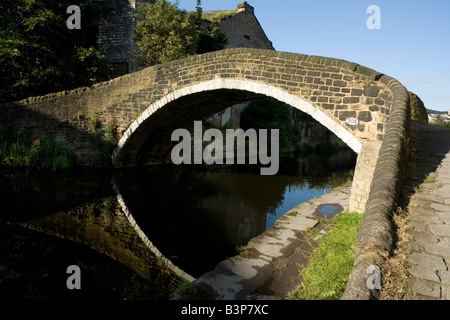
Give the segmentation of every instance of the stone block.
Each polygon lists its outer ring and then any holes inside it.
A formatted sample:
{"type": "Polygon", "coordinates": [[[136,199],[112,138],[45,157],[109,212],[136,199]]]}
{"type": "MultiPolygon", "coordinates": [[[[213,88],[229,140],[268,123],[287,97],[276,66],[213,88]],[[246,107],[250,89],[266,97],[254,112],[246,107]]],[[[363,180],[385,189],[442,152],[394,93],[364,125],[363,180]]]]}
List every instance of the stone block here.
{"type": "Polygon", "coordinates": [[[435,270],[447,270],[447,267],[445,263],[443,258],[421,253],[412,253],[412,254],[408,256],[407,261],[410,263],[435,270]]]}
{"type": "Polygon", "coordinates": [[[351,95],[354,96],[362,96],[364,91],[361,89],[352,89],[351,91],[351,95]]]}
{"type": "Polygon", "coordinates": [[[439,269],[438,274],[441,280],[441,284],[448,285],[446,286],[450,285],[450,271],[446,270],[440,270],[439,269]]]}
{"type": "Polygon", "coordinates": [[[419,266],[414,266],[409,268],[408,267],[408,272],[413,276],[417,278],[432,281],[437,283],[441,282],[435,270],[431,270],[430,268],[419,266]]]}
{"type": "Polygon", "coordinates": [[[366,85],[364,88],[364,95],[368,96],[369,97],[377,97],[379,93],[381,88],[378,86],[370,85],[366,85]]]}
{"type": "Polygon", "coordinates": [[[434,298],[440,298],[441,294],[441,289],[439,284],[421,279],[414,279],[414,280],[411,285],[411,287],[414,293],[434,298]]]}
{"type": "Polygon", "coordinates": [[[347,104],[358,103],[360,102],[360,98],[358,97],[346,97],[343,99],[343,103],[347,104]]]}
{"type": "Polygon", "coordinates": [[[323,105],[322,103],[322,107],[327,110],[333,110],[335,106],[334,104],[328,104],[324,103],[323,105]]]}
{"type": "Polygon", "coordinates": [[[341,80],[343,79],[343,75],[341,74],[331,74],[331,78],[337,80],[341,80]]]}
{"type": "Polygon", "coordinates": [[[439,203],[433,203],[432,205],[431,203],[431,208],[432,208],[438,211],[445,212],[449,211],[449,206],[439,203]]]}
{"type": "Polygon", "coordinates": [[[429,232],[419,231],[415,230],[417,231],[411,231],[410,234],[412,236],[418,241],[424,243],[438,243],[439,241],[437,237],[428,233],[429,232]]]}
{"type": "Polygon", "coordinates": [[[356,118],[356,111],[342,111],[340,112],[339,113],[339,120],[344,121],[349,118],[356,118]]]}
{"type": "Polygon", "coordinates": [[[289,229],[297,231],[306,231],[312,228],[318,224],[319,222],[315,219],[311,219],[301,215],[292,216],[287,214],[279,219],[275,222],[274,227],[277,229],[289,229]]]}
{"type": "Polygon", "coordinates": [[[450,237],[450,225],[430,225],[430,232],[435,235],[440,236],[450,237]]]}
{"type": "Polygon", "coordinates": [[[338,87],[347,87],[347,82],[345,81],[338,80],[334,80],[333,82],[333,86],[338,87]]]}
{"type": "Polygon", "coordinates": [[[364,122],[371,122],[372,120],[372,113],[369,111],[360,111],[358,115],[358,120],[364,122]]]}
{"type": "Polygon", "coordinates": [[[450,248],[446,246],[438,244],[424,244],[423,247],[426,253],[427,253],[440,256],[446,259],[450,258],[450,248]]]}

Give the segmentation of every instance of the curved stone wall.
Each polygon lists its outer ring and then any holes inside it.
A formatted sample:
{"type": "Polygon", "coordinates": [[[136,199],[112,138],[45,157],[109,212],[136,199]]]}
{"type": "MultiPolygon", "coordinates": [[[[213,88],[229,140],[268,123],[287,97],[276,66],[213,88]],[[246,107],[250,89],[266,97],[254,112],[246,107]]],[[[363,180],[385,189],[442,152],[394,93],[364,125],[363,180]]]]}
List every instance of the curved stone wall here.
{"type": "Polygon", "coordinates": [[[391,115],[387,124],[386,133],[381,147],[373,176],[370,192],[355,251],[355,262],[343,299],[350,300],[358,300],[377,299],[378,294],[377,288],[367,284],[373,272],[372,266],[379,267],[381,261],[389,256],[393,248],[395,239],[392,217],[396,211],[408,159],[408,147],[410,131],[410,108],[408,91],[397,80],[384,75],[380,80],[387,85],[393,94],[391,115]]]}

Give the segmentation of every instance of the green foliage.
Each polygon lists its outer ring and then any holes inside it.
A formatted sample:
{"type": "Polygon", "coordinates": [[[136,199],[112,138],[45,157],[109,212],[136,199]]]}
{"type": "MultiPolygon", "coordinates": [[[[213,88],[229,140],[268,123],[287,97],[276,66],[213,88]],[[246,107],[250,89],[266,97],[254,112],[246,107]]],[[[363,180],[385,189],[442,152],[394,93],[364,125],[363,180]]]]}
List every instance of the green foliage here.
{"type": "Polygon", "coordinates": [[[434,183],[436,182],[436,178],[428,175],[426,176],[425,177],[423,181],[423,183],[434,183]]]}
{"type": "Polygon", "coordinates": [[[68,6],[75,3],[69,0],[2,0],[0,7],[0,73],[0,101],[7,101],[18,100],[29,96],[33,96],[90,85],[96,82],[107,79],[104,71],[106,66],[97,47],[97,27],[95,23],[98,16],[98,9],[91,0],[79,0],[78,4],[82,11],[82,23],[81,30],[69,30],[66,25],[66,21],[69,16],[66,12],[68,6]]]}
{"type": "Polygon", "coordinates": [[[73,155],[72,151],[54,140],[54,139],[44,137],[40,139],[39,146],[33,148],[31,152],[28,166],[40,168],[45,169],[49,169],[55,171],[72,167],[73,163],[73,155]]]}
{"type": "Polygon", "coordinates": [[[108,141],[113,142],[115,138],[116,134],[116,130],[114,126],[110,124],[105,127],[104,139],[108,141]]]}
{"type": "Polygon", "coordinates": [[[186,11],[178,9],[178,1],[173,4],[164,0],[159,0],[154,3],[144,3],[140,6],[138,16],[138,22],[134,32],[137,39],[137,43],[140,49],[138,61],[141,65],[149,66],[173,60],[184,58],[195,53],[195,34],[193,26],[189,23],[189,16],[186,11]]]}
{"type": "Polygon", "coordinates": [[[450,129],[450,121],[446,122],[444,120],[441,116],[438,116],[434,122],[431,124],[439,126],[449,129],[450,129]]]}
{"type": "Polygon", "coordinates": [[[204,30],[200,26],[201,20],[199,19],[202,15],[201,1],[197,1],[197,9],[195,14],[191,14],[178,8],[179,1],[172,3],[166,0],[159,0],[153,3],[143,3],[139,8],[137,17],[138,21],[134,34],[139,48],[139,52],[137,56],[137,62],[143,66],[150,66],[165,62],[184,58],[195,54],[199,54],[222,49],[225,47],[227,39],[220,31],[217,26],[210,26],[204,30]]]}
{"type": "Polygon", "coordinates": [[[201,6],[201,0],[197,0],[196,9],[196,24],[199,24],[201,19],[202,19],[203,10],[201,6]]]}
{"type": "Polygon", "coordinates": [[[224,34],[220,30],[217,24],[210,24],[208,27],[204,28],[201,27],[201,23],[203,19],[203,13],[201,5],[201,0],[197,0],[197,5],[196,9],[195,22],[196,46],[196,53],[199,54],[215,51],[223,49],[226,45],[228,40],[224,34]]]}
{"type": "Polygon", "coordinates": [[[22,132],[16,133],[12,133],[4,128],[0,128],[0,165],[15,167],[27,167],[45,169],[56,171],[58,170],[67,169],[72,167],[74,158],[73,153],[70,149],[57,142],[53,139],[44,137],[40,139],[39,144],[31,148],[26,143],[22,132]]]}
{"type": "Polygon", "coordinates": [[[350,273],[353,267],[354,257],[353,247],[356,243],[360,225],[364,214],[344,212],[335,216],[326,231],[325,235],[317,240],[317,246],[312,254],[307,267],[301,270],[303,281],[288,297],[292,300],[340,300],[346,288],[350,273]]]}
{"type": "Polygon", "coordinates": [[[174,295],[177,300],[211,300],[214,296],[214,292],[212,288],[207,284],[202,282],[198,283],[185,282],[175,291],[174,295]]]}
{"type": "Polygon", "coordinates": [[[196,39],[197,43],[196,52],[198,54],[221,50],[226,46],[228,40],[224,34],[220,31],[219,27],[211,24],[208,28],[204,29],[198,29],[196,32],[196,39]]]}
{"type": "Polygon", "coordinates": [[[89,131],[90,133],[95,135],[98,134],[98,130],[100,126],[100,121],[95,117],[94,117],[89,120],[89,131]]]}
{"type": "Polygon", "coordinates": [[[23,133],[14,133],[4,128],[0,127],[0,164],[14,166],[25,166],[29,161],[29,152],[25,145],[23,133]]]}
{"type": "Polygon", "coordinates": [[[203,18],[212,22],[219,22],[223,19],[236,14],[236,10],[226,10],[228,11],[223,11],[217,12],[214,16],[210,17],[206,17],[204,16],[203,18]]]}
{"type": "Polygon", "coordinates": [[[249,106],[245,109],[241,115],[241,127],[245,130],[252,128],[256,130],[261,129],[279,129],[280,147],[280,152],[286,152],[291,150],[296,143],[291,120],[291,108],[286,104],[271,98],[260,100],[251,102],[249,106]]]}

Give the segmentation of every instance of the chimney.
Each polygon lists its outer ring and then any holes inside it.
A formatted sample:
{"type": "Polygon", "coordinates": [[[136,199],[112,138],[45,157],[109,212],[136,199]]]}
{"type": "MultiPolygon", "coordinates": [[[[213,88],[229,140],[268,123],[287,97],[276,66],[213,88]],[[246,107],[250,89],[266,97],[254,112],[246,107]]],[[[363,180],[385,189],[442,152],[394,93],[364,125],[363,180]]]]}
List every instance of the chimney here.
{"type": "Polygon", "coordinates": [[[251,13],[249,14],[254,14],[254,7],[253,7],[246,2],[242,2],[237,5],[237,13],[245,11],[246,12],[251,13]]]}

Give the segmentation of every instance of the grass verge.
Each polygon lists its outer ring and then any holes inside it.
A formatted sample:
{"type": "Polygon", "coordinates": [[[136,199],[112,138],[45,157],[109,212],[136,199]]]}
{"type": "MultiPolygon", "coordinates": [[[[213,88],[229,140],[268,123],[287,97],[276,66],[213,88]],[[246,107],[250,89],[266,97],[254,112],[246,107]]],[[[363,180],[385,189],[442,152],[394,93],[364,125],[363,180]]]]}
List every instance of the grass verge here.
{"type": "MultiPolygon", "coordinates": [[[[289,294],[288,298],[291,300],[340,300],[345,290],[354,261],[354,246],[356,242],[363,214],[345,212],[335,216],[327,227],[325,235],[317,240],[317,246],[312,254],[307,267],[302,267],[300,271],[303,281],[296,289],[289,294]]],[[[310,239],[313,240],[314,234],[311,234],[310,239]]]]}

